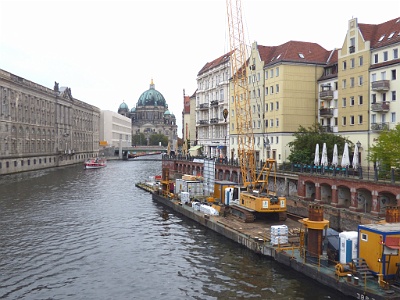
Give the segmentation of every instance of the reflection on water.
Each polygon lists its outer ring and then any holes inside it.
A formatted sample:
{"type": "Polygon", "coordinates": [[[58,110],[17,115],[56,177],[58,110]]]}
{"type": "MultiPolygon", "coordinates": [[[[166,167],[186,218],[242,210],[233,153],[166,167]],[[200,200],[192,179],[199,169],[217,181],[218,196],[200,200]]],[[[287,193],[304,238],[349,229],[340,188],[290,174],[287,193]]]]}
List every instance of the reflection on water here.
{"type": "Polygon", "coordinates": [[[136,188],[134,184],[161,173],[161,162],[147,161],[109,161],[107,168],[95,170],[86,170],[80,165],[0,177],[0,277],[0,298],[9,299],[323,299],[336,298],[341,296],[311,281],[299,278],[299,274],[277,264],[273,261],[257,255],[221,236],[179,215],[167,210],[159,204],[152,201],[149,194],[136,188]]]}

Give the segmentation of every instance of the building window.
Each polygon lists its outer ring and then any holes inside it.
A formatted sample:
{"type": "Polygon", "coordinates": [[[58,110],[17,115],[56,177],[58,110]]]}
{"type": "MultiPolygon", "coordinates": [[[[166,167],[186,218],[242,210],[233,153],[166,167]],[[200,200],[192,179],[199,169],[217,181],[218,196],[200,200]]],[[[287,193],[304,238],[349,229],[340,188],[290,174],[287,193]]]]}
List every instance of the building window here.
{"type": "Polygon", "coordinates": [[[346,107],[346,98],[342,98],[342,107],[346,107]]]}
{"type": "Polygon", "coordinates": [[[371,76],[371,81],[374,82],[376,81],[376,75],[374,72],[371,76]]]}
{"type": "Polygon", "coordinates": [[[273,86],[271,86],[270,89],[270,93],[273,94],[274,93],[273,86]]]}
{"type": "Polygon", "coordinates": [[[265,95],[268,95],[268,87],[266,87],[265,90],[265,95]]]}
{"type": "Polygon", "coordinates": [[[345,89],[346,87],[346,79],[343,79],[342,82],[342,89],[345,89]]]}
{"type": "Polygon", "coordinates": [[[360,56],[359,59],[359,66],[362,66],[363,64],[363,56],[360,56]]]}
{"type": "Polygon", "coordinates": [[[354,68],[355,66],[355,59],[353,58],[351,59],[350,60],[351,68],[354,68]]]}
{"type": "Polygon", "coordinates": [[[276,70],[276,77],[280,76],[279,75],[279,67],[277,67],[276,70]]]}
{"type": "Polygon", "coordinates": [[[392,78],[390,79],[395,80],[396,80],[397,76],[396,75],[396,69],[392,70],[391,71],[391,76],[392,78]]]}
{"type": "Polygon", "coordinates": [[[386,80],[386,71],[382,71],[384,72],[381,72],[381,80],[386,80]]]}
{"type": "Polygon", "coordinates": [[[279,84],[276,84],[276,93],[279,93],[279,84]]]}
{"type": "Polygon", "coordinates": [[[355,104],[354,98],[352,95],[350,98],[350,106],[354,106],[355,104]]]}
{"type": "Polygon", "coordinates": [[[359,76],[358,79],[358,85],[361,86],[363,85],[363,76],[359,76]]]}
{"type": "Polygon", "coordinates": [[[372,104],[376,103],[376,94],[372,94],[372,96],[371,94],[372,98],[371,96],[372,104]]]}
{"type": "Polygon", "coordinates": [[[363,117],[364,116],[360,115],[358,117],[358,124],[362,124],[363,122],[363,117]]]}
{"type": "Polygon", "coordinates": [[[397,113],[393,112],[391,114],[391,122],[394,123],[396,122],[396,114],[397,113]]]}
{"type": "Polygon", "coordinates": [[[265,127],[268,128],[268,119],[266,119],[265,122],[265,127]]]}
{"type": "Polygon", "coordinates": [[[268,112],[268,102],[265,106],[265,111],[268,112]]]}
{"type": "Polygon", "coordinates": [[[342,117],[342,125],[345,126],[346,126],[346,117],[342,117]]]}
{"type": "Polygon", "coordinates": [[[385,51],[383,53],[383,61],[386,61],[384,62],[388,61],[388,53],[389,52],[385,51]]]}
{"type": "Polygon", "coordinates": [[[346,70],[347,66],[347,62],[345,61],[343,61],[342,66],[343,66],[343,70],[346,70]]]}
{"type": "Polygon", "coordinates": [[[396,101],[396,91],[392,91],[391,94],[392,98],[391,96],[392,100],[392,101],[396,101]]]}
{"type": "Polygon", "coordinates": [[[259,88],[258,87],[257,93],[258,99],[261,95],[261,93],[259,88]]]}
{"type": "Polygon", "coordinates": [[[270,110],[273,111],[274,104],[271,102],[270,105],[270,110]]]}
{"type": "Polygon", "coordinates": [[[353,88],[354,86],[354,77],[351,77],[350,80],[350,87],[353,88]]]}
{"type": "Polygon", "coordinates": [[[334,120],[334,126],[338,126],[338,118],[335,117],[334,120]]]}
{"type": "Polygon", "coordinates": [[[358,97],[358,103],[359,105],[363,105],[363,97],[364,96],[360,95],[358,97]]]}
{"type": "Polygon", "coordinates": [[[378,61],[378,54],[375,54],[374,57],[374,63],[378,63],[379,59],[378,61]]]}
{"type": "Polygon", "coordinates": [[[273,127],[273,119],[271,119],[270,122],[270,127],[273,127]]]}
{"type": "Polygon", "coordinates": [[[350,125],[354,125],[354,116],[350,116],[350,125]]]}
{"type": "Polygon", "coordinates": [[[268,71],[266,69],[265,74],[265,78],[267,81],[268,77],[268,71]]]}
{"type": "Polygon", "coordinates": [[[260,73],[257,73],[257,82],[261,81],[260,80],[260,73]]]}
{"type": "Polygon", "coordinates": [[[398,49],[396,48],[397,49],[393,49],[393,58],[396,59],[398,58],[398,49]]]}
{"type": "Polygon", "coordinates": [[[276,144],[280,143],[279,142],[279,137],[276,137],[276,144]]]}
{"type": "Polygon", "coordinates": [[[276,118],[276,127],[279,127],[279,118],[276,118]]]}
{"type": "Polygon", "coordinates": [[[279,102],[277,100],[276,105],[276,110],[279,110],[279,102]]]}
{"type": "Polygon", "coordinates": [[[270,71],[270,78],[273,78],[274,76],[274,71],[272,68],[270,71]]]}

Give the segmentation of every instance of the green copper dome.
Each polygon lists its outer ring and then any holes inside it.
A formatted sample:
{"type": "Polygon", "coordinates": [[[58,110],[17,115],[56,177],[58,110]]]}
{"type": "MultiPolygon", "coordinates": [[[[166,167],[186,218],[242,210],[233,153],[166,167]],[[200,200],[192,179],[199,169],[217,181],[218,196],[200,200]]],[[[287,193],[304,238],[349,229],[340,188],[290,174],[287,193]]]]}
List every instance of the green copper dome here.
{"type": "Polygon", "coordinates": [[[150,89],[142,93],[137,103],[137,106],[161,106],[166,107],[166,102],[162,94],[155,89],[155,86],[152,79],[150,86],[150,89]]]}
{"type": "Polygon", "coordinates": [[[119,110],[124,110],[129,111],[128,105],[124,102],[119,106],[119,110]]]}

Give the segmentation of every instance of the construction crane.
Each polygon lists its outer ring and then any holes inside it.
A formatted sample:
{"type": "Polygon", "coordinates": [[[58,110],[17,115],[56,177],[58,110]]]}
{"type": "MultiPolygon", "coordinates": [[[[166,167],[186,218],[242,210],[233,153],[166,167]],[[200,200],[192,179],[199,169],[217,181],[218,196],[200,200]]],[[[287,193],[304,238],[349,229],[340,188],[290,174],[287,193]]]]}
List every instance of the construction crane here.
{"type": "Polygon", "coordinates": [[[253,131],[249,87],[247,72],[248,68],[248,58],[242,19],[242,11],[241,0],[226,0],[231,58],[231,65],[233,89],[233,97],[237,135],[238,137],[238,157],[241,170],[242,180],[245,190],[241,191],[238,205],[231,205],[231,209],[233,213],[246,222],[251,222],[258,214],[274,213],[282,220],[286,219],[286,197],[277,197],[276,192],[276,163],[275,159],[267,158],[264,164],[257,174],[255,150],[255,141],[253,131]],[[274,181],[275,191],[270,191],[268,187],[271,171],[274,175],[274,181]]]}

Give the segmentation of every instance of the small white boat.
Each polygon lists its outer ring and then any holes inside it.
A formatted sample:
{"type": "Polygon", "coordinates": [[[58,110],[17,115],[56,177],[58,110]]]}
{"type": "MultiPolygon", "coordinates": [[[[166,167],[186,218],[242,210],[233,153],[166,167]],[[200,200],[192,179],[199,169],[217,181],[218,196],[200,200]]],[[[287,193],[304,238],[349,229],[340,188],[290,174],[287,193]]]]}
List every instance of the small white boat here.
{"type": "Polygon", "coordinates": [[[102,168],[107,166],[107,160],[104,158],[91,158],[84,162],[84,169],[95,169],[102,168]]]}

